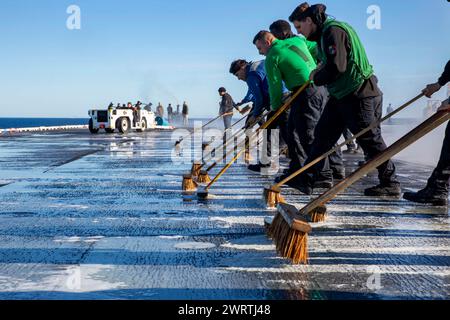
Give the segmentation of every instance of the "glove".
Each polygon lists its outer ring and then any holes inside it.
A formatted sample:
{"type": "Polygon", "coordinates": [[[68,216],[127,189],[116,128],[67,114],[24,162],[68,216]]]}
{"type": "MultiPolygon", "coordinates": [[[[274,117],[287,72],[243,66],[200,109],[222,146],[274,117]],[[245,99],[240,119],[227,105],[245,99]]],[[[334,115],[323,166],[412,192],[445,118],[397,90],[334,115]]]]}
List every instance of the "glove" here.
{"type": "Polygon", "coordinates": [[[252,108],[249,106],[246,107],[240,110],[240,113],[243,115],[250,111],[252,108]]]}
{"type": "Polygon", "coordinates": [[[426,88],[422,90],[422,92],[427,98],[431,98],[431,97],[433,94],[441,89],[441,87],[439,83],[436,83],[432,84],[428,84],[426,88]]]}
{"type": "Polygon", "coordinates": [[[245,128],[247,129],[253,127],[255,125],[257,118],[255,116],[251,115],[249,115],[246,121],[245,128]]]}

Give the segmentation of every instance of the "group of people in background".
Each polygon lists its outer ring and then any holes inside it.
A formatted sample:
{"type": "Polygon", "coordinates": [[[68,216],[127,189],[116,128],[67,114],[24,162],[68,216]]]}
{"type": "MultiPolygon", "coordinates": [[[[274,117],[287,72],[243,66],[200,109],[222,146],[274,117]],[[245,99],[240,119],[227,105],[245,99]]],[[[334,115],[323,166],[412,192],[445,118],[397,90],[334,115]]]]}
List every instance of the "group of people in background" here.
{"type": "MultiPolygon", "coordinates": [[[[171,123],[177,121],[182,121],[182,122],[184,126],[188,126],[189,120],[189,108],[187,103],[186,100],[183,104],[180,113],[180,105],[178,104],[175,111],[171,104],[169,102],[167,109],[167,118],[170,124],[171,123]]],[[[164,112],[164,108],[161,103],[158,103],[158,105],[156,109],[156,115],[162,118],[164,118],[165,113],[164,112]]]]}
{"type": "MultiPolygon", "coordinates": [[[[253,108],[247,120],[247,126],[253,125],[267,109],[269,119],[286,101],[288,97],[306,84],[306,87],[291,104],[290,110],[283,113],[268,129],[280,129],[280,140],[287,144],[290,161],[289,166],[275,181],[278,182],[332,149],[343,135],[347,138],[358,133],[381,119],[382,115],[383,95],[363,44],[354,28],[347,23],[336,20],[327,14],[325,5],[302,3],[289,15],[289,21],[279,20],[270,25],[269,30],[258,31],[252,42],[260,54],[265,56],[265,60],[253,62],[241,59],[232,62],[229,72],[248,85],[248,93],[237,105],[223,87],[218,90],[221,97],[220,112],[227,130],[231,124],[231,116],[227,115],[244,103],[253,102],[253,108]],[[298,35],[293,34],[290,22],[296,28],[298,35]]],[[[315,188],[331,188],[336,181],[345,178],[345,169],[341,153],[337,152],[314,166],[304,174],[288,182],[288,185],[306,194],[311,194],[315,188]]],[[[408,200],[439,205],[447,204],[450,172],[450,134],[448,126],[441,159],[426,188],[418,193],[406,193],[404,197],[408,200]]],[[[393,161],[388,160],[377,168],[379,184],[364,191],[365,196],[401,196],[401,188],[393,161]]],[[[357,139],[357,143],[364,153],[366,161],[376,156],[387,148],[380,125],[357,139]]],[[[449,65],[437,84],[428,86],[423,92],[429,97],[448,81],[449,65]]],[[[272,163],[261,163],[249,166],[250,170],[258,172],[272,163]]],[[[351,152],[357,152],[357,145],[352,143],[348,147],[351,152]]],[[[439,111],[448,106],[448,100],[439,111]]]]}
{"type": "Polygon", "coordinates": [[[129,109],[133,111],[133,126],[136,126],[136,123],[140,122],[141,113],[140,112],[141,109],[151,111],[151,103],[147,105],[144,104],[140,101],[136,101],[138,102],[134,105],[130,102],[126,103],[128,104],[124,104],[118,103],[116,107],[112,101],[108,107],[108,109],[129,109]]]}
{"type": "MultiPolygon", "coordinates": [[[[182,122],[184,126],[188,126],[189,120],[189,108],[185,100],[180,113],[180,105],[177,105],[176,113],[171,104],[168,105],[167,110],[167,120],[171,123],[177,121],[182,122]]],[[[108,109],[131,109],[136,114],[142,109],[152,112],[152,103],[144,104],[140,101],[137,101],[137,103],[133,105],[130,101],[126,104],[119,103],[115,106],[112,102],[108,107],[108,109]]],[[[154,114],[158,117],[164,118],[165,115],[164,108],[160,102],[157,107],[154,114]]]]}

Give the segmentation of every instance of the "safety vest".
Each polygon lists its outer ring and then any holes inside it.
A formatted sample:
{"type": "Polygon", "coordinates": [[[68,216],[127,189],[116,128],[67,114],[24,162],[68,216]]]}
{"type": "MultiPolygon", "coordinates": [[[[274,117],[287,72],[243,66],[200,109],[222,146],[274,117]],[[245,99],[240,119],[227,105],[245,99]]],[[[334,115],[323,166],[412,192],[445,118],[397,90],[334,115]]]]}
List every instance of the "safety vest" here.
{"type": "MultiPolygon", "coordinates": [[[[333,26],[339,27],[345,31],[349,38],[351,49],[348,59],[346,72],[340,76],[332,83],[327,86],[330,95],[338,99],[340,99],[354,92],[360,88],[363,83],[373,75],[373,68],[369,62],[364,48],[355,30],[347,23],[337,21],[329,18],[325,23],[322,34],[325,34],[327,29],[333,26]]],[[[321,43],[321,56],[323,59],[325,65],[327,61],[326,51],[330,48],[324,48],[324,40],[322,35],[321,43]]]]}

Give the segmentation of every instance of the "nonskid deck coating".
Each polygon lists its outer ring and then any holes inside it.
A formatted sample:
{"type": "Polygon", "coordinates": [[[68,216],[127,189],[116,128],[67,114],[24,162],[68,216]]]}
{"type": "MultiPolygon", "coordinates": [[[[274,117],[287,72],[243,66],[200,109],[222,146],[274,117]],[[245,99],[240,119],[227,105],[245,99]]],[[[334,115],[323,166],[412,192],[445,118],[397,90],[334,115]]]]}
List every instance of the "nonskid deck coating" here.
{"type": "MultiPolygon", "coordinates": [[[[211,189],[214,197],[206,202],[191,201],[180,192],[181,176],[190,169],[190,165],[176,166],[170,160],[173,144],[169,132],[150,132],[143,134],[92,136],[83,131],[62,134],[54,133],[0,137],[0,299],[348,299],[448,299],[450,295],[450,221],[447,208],[416,205],[400,199],[376,199],[364,197],[361,190],[375,182],[376,175],[371,175],[350,188],[329,204],[331,213],[326,222],[312,225],[314,229],[309,239],[309,266],[294,266],[277,255],[273,245],[264,234],[264,218],[273,216],[274,212],[265,209],[261,200],[263,187],[273,179],[253,174],[241,165],[235,166],[211,189]]],[[[396,161],[403,188],[417,189],[423,186],[432,168],[396,161]]],[[[283,189],[287,201],[301,206],[311,198],[291,189],[283,189]]],[[[355,167],[358,157],[352,156],[347,158],[347,165],[355,167]]]]}

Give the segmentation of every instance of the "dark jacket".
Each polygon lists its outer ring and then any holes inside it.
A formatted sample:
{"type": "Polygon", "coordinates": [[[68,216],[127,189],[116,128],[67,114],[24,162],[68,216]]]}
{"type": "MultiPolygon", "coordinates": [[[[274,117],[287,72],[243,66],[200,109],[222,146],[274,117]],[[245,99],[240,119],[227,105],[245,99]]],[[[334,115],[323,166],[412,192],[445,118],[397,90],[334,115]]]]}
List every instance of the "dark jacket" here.
{"type": "Polygon", "coordinates": [[[270,99],[267,78],[264,66],[264,60],[262,61],[254,62],[250,62],[246,69],[247,74],[247,78],[246,82],[249,90],[247,95],[240,104],[244,104],[249,102],[253,102],[253,109],[252,116],[257,117],[262,114],[265,109],[268,110],[270,109],[270,99]]]}
{"type": "Polygon", "coordinates": [[[223,115],[223,114],[233,112],[233,110],[235,106],[235,104],[231,96],[227,93],[225,93],[222,97],[222,99],[220,103],[220,114],[223,115]]]}
{"type": "MultiPolygon", "coordinates": [[[[348,35],[343,29],[335,26],[328,28],[323,35],[323,43],[327,57],[327,64],[315,74],[314,83],[319,86],[327,85],[333,82],[341,75],[346,72],[348,63],[348,58],[351,51],[352,50],[348,35]]],[[[362,86],[353,94],[359,98],[372,97],[382,95],[382,93],[378,86],[378,79],[373,75],[370,79],[366,80],[362,86]]]]}
{"type": "Polygon", "coordinates": [[[450,60],[446,63],[445,69],[442,75],[439,79],[438,81],[441,86],[443,86],[449,82],[450,82],[450,60]]]}
{"type": "Polygon", "coordinates": [[[188,106],[187,104],[183,104],[182,113],[184,115],[188,115],[189,111],[188,106]]]}

